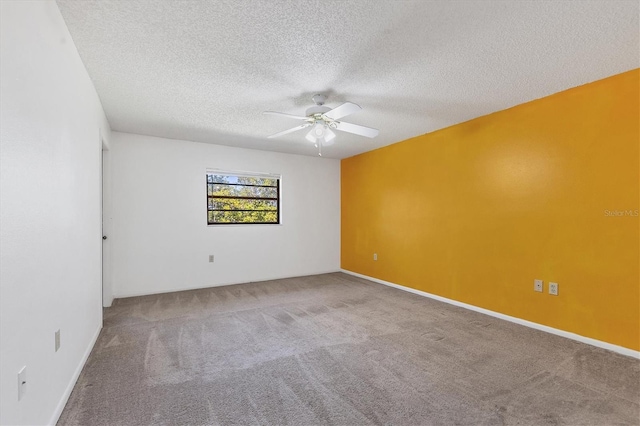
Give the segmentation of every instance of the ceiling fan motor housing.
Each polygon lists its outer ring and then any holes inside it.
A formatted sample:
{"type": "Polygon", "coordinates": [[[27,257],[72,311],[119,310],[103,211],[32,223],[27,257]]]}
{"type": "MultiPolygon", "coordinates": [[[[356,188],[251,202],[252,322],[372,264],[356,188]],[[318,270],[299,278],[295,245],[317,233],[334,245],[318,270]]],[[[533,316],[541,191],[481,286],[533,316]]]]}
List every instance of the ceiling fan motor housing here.
{"type": "Polygon", "coordinates": [[[311,107],[306,110],[306,116],[310,117],[314,115],[315,114],[323,114],[331,110],[331,108],[324,106],[320,105],[316,105],[311,107]]]}

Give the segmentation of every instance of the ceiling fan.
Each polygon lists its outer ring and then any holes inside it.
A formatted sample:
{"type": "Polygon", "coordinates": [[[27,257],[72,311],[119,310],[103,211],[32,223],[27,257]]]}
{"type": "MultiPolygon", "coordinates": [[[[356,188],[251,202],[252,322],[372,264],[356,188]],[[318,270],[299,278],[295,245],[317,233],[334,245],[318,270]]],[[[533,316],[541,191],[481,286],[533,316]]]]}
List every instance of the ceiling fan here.
{"type": "Polygon", "coordinates": [[[332,145],[335,141],[335,134],[332,129],[355,134],[366,137],[373,138],[379,134],[379,130],[372,128],[345,122],[339,121],[339,119],[363,109],[358,105],[351,102],[346,102],[333,109],[325,106],[326,96],[321,94],[316,94],[312,98],[315,105],[306,110],[306,116],[301,116],[278,112],[270,111],[264,111],[263,114],[282,116],[304,121],[304,123],[300,125],[284,131],[268,136],[268,138],[274,138],[306,128],[311,127],[310,131],[306,134],[306,139],[314,144],[318,149],[318,154],[322,156],[322,147],[332,145]]]}

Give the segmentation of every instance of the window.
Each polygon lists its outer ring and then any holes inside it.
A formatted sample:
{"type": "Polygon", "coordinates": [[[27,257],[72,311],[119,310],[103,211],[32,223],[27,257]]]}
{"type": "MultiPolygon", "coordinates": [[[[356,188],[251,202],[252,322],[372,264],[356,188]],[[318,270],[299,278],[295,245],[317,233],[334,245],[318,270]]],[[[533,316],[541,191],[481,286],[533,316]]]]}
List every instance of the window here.
{"type": "Polygon", "coordinates": [[[208,225],[241,224],[280,224],[280,175],[249,174],[229,172],[207,171],[207,215],[208,225]]]}

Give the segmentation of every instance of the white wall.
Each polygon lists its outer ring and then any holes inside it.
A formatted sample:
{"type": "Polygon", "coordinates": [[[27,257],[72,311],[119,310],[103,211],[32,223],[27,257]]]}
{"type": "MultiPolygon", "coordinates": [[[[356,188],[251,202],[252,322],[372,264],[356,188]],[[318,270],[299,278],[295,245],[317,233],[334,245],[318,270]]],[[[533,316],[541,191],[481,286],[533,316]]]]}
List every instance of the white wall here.
{"type": "Polygon", "coordinates": [[[111,149],[113,176],[112,186],[113,226],[111,235],[114,297],[147,294],[337,271],[339,267],[340,199],[340,164],[337,160],[244,149],[113,132],[111,149]],[[244,225],[206,226],[206,168],[273,173],[282,174],[282,225],[244,225]],[[215,263],[208,263],[209,254],[215,255],[215,263]]]}
{"type": "Polygon", "coordinates": [[[1,82],[0,117],[0,425],[45,424],[56,420],[101,326],[101,277],[100,166],[101,134],[108,142],[110,131],[98,98],[55,3],[51,1],[4,1],[0,2],[1,32],[0,78],[1,82]],[[27,365],[27,392],[21,402],[17,400],[17,371],[27,365]],[[61,349],[54,352],[54,331],[61,328],[61,349]]]}

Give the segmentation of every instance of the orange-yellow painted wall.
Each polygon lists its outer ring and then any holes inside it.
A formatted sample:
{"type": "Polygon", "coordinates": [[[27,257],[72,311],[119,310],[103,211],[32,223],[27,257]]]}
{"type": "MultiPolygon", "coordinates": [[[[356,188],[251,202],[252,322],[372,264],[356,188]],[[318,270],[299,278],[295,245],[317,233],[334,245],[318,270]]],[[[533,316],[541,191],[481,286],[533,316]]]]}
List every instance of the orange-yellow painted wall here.
{"type": "Polygon", "coordinates": [[[632,349],[640,350],[639,218],[633,214],[639,209],[640,70],[634,70],[341,161],[341,265],[344,269],[632,349]],[[532,291],[534,278],[545,280],[544,294],[532,291]],[[548,281],[559,283],[559,296],[548,295],[548,281]],[[623,212],[621,216],[607,216],[606,210],[623,212]]]}

